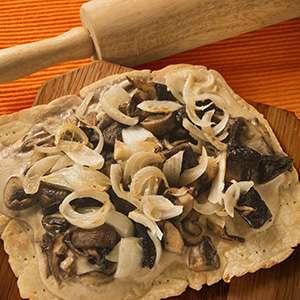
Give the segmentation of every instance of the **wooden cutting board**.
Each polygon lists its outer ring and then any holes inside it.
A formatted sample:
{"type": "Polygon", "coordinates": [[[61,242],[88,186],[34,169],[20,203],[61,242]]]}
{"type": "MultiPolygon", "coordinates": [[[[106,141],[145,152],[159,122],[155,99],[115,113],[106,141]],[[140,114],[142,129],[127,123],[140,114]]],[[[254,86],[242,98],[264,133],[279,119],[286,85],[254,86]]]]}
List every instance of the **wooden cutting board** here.
{"type": "MultiPolygon", "coordinates": [[[[300,247],[298,247],[292,255],[284,262],[268,270],[261,270],[253,274],[249,274],[239,278],[234,278],[230,284],[220,282],[210,287],[205,286],[201,291],[198,292],[188,289],[182,296],[171,298],[181,300],[199,300],[203,299],[212,300],[250,300],[255,299],[290,300],[299,299],[300,275],[300,268],[297,268],[297,264],[300,264],[300,247]]],[[[131,69],[103,62],[95,62],[48,81],[41,88],[36,98],[34,105],[49,103],[52,100],[64,95],[73,94],[77,94],[81,88],[97,80],[112,74],[122,73],[131,69]]],[[[300,122],[293,113],[285,111],[272,107],[261,104],[252,103],[268,120],[284,149],[293,159],[298,172],[300,171],[300,153],[298,144],[300,140],[300,122]]],[[[17,287],[16,280],[8,264],[7,257],[1,244],[0,253],[0,300],[19,300],[20,298],[17,287]]]]}

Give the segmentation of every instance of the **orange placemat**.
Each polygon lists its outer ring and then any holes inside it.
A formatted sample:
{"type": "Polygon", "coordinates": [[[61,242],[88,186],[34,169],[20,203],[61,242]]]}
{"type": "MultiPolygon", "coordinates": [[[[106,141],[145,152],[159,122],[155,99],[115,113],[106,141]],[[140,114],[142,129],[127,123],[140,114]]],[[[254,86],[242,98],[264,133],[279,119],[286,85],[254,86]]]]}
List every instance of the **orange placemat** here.
{"type": "MultiPolygon", "coordinates": [[[[173,63],[184,63],[203,64],[220,71],[226,78],[229,83],[242,97],[264,103],[273,105],[296,112],[300,117],[300,18],[292,20],[221,42],[210,45],[142,66],[154,69],[173,63]]],[[[73,27],[80,26],[79,9],[84,0],[0,0],[0,49],[57,35],[62,33],[73,27]]],[[[52,67],[20,80],[7,84],[0,84],[0,114],[5,114],[31,106],[38,89],[44,81],[90,61],[90,59],[66,63],[52,67]]]]}
{"type": "MultiPolygon", "coordinates": [[[[73,27],[80,26],[79,10],[82,3],[87,2],[84,0],[0,0],[0,49],[13,46],[19,44],[26,43],[58,35],[73,27]]],[[[5,114],[31,106],[36,94],[37,90],[43,82],[54,76],[75,68],[82,64],[91,61],[87,59],[79,61],[65,63],[60,65],[49,68],[17,81],[7,84],[0,84],[0,114],[5,114]]]]}

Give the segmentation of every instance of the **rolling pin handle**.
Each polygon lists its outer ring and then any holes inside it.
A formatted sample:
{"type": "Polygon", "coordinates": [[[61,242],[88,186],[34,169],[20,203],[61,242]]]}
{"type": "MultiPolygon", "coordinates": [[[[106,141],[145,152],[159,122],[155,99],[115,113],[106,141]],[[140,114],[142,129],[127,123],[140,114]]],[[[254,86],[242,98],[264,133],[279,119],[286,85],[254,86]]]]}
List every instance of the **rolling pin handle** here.
{"type": "Polygon", "coordinates": [[[78,27],[56,37],[43,40],[23,45],[18,45],[14,47],[0,50],[0,83],[15,80],[33,73],[42,69],[62,62],[90,57],[94,54],[94,47],[88,31],[82,27],[78,27]]]}

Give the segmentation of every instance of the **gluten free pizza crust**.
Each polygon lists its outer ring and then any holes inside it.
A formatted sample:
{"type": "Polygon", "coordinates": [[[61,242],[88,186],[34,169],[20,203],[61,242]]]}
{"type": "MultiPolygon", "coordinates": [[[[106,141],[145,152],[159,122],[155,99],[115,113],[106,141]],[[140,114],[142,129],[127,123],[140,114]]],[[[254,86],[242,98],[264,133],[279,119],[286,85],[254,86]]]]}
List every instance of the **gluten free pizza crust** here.
{"type": "Polygon", "coordinates": [[[205,284],[211,285],[222,279],[229,283],[231,278],[272,266],[288,257],[300,241],[300,187],[296,170],[292,167],[292,160],[285,154],[264,117],[231,90],[219,73],[201,66],[173,65],[159,71],[135,71],[108,77],[82,89],[79,97],[70,95],[52,102],[0,118],[0,229],[10,264],[18,280],[21,297],[32,299],[86,299],[161,299],[181,294],[188,286],[198,290],[205,284]]]}

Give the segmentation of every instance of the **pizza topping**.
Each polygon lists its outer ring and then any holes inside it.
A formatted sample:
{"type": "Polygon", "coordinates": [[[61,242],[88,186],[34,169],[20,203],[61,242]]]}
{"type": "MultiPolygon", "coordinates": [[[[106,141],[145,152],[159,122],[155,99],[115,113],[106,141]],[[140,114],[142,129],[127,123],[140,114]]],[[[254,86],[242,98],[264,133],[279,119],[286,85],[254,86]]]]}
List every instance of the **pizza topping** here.
{"type": "Polygon", "coordinates": [[[175,205],[165,197],[160,195],[146,195],[142,197],[142,209],[145,216],[152,220],[156,222],[163,220],[170,219],[175,217],[181,215],[183,210],[183,206],[179,205],[175,205]]]}
{"type": "Polygon", "coordinates": [[[42,176],[46,174],[54,165],[56,162],[60,157],[59,155],[55,155],[53,156],[48,156],[39,160],[32,165],[26,173],[23,179],[23,183],[24,191],[28,194],[34,194],[38,191],[42,176]]]}
{"type": "MultiPolygon", "coordinates": [[[[141,224],[136,222],[135,227],[135,235],[141,239],[140,241],[143,251],[142,267],[144,267],[153,268],[155,264],[157,256],[156,247],[154,242],[149,235],[152,232],[148,232],[147,228],[141,224]]],[[[154,235],[152,231],[153,237],[154,235]]]]}
{"type": "Polygon", "coordinates": [[[116,278],[125,278],[137,276],[139,272],[142,269],[143,251],[142,245],[140,243],[140,239],[135,237],[130,237],[128,238],[122,238],[119,244],[119,251],[118,262],[116,272],[114,276],[116,278]]]}
{"type": "Polygon", "coordinates": [[[33,206],[36,202],[36,198],[31,194],[27,194],[25,193],[21,179],[17,177],[11,177],[8,181],[5,188],[4,193],[4,202],[7,208],[8,208],[15,211],[22,210],[26,209],[33,206]]]}
{"type": "Polygon", "coordinates": [[[196,272],[215,270],[221,265],[216,246],[220,240],[244,242],[244,238],[230,233],[238,214],[252,229],[261,229],[274,217],[268,207],[255,188],[259,184],[269,182],[292,167],[292,161],[287,157],[276,154],[267,141],[267,133],[262,130],[258,120],[248,120],[231,116],[227,99],[229,93],[221,93],[213,72],[201,68],[183,72],[175,71],[166,75],[159,83],[141,78],[130,78],[90,93],[78,108],[45,123],[34,126],[23,141],[17,155],[28,155],[29,150],[38,154],[39,160],[30,164],[23,177],[11,177],[7,183],[4,196],[6,206],[13,210],[23,210],[35,205],[43,212],[42,225],[45,231],[42,244],[43,253],[47,256],[49,272],[58,282],[69,277],[97,272],[104,277],[126,279],[145,275],[158,264],[161,258],[163,245],[165,250],[180,255],[187,254],[187,267],[196,272]]]}
{"type": "Polygon", "coordinates": [[[199,244],[199,241],[200,243],[202,237],[203,231],[202,225],[200,219],[200,214],[193,210],[192,210],[188,216],[179,223],[177,224],[182,236],[186,246],[187,245],[190,246],[199,244]]]}
{"type": "Polygon", "coordinates": [[[187,264],[189,268],[193,271],[197,272],[206,271],[217,269],[219,268],[220,264],[220,260],[214,245],[210,237],[206,236],[203,236],[199,244],[190,248],[188,252],[187,259],[187,264]]]}
{"type": "Polygon", "coordinates": [[[142,126],[146,129],[153,133],[155,136],[160,137],[172,131],[176,126],[174,115],[175,114],[169,113],[167,114],[153,114],[145,118],[141,123],[142,126]]]}
{"type": "Polygon", "coordinates": [[[68,229],[70,224],[61,216],[59,215],[48,215],[43,217],[42,222],[43,227],[48,234],[54,236],[58,235],[64,232],[68,229]]]}
{"type": "Polygon", "coordinates": [[[150,113],[170,113],[174,112],[178,110],[183,106],[178,103],[173,101],[159,100],[147,100],[149,101],[144,101],[137,105],[137,108],[150,113]]]}
{"type": "Polygon", "coordinates": [[[163,242],[164,248],[168,251],[178,254],[182,254],[184,249],[184,242],[180,232],[171,222],[167,222],[164,224],[163,233],[164,233],[163,242]]]}
{"type": "Polygon", "coordinates": [[[122,124],[130,126],[136,125],[138,122],[138,118],[136,117],[130,117],[126,115],[119,110],[119,107],[121,104],[128,103],[131,99],[130,95],[122,88],[117,85],[114,85],[105,92],[102,96],[100,100],[101,104],[101,107],[106,114],[114,120],[122,124]]]}
{"type": "Polygon", "coordinates": [[[272,218],[272,215],[269,209],[265,203],[261,198],[258,192],[253,187],[246,193],[241,195],[237,203],[236,210],[241,216],[252,228],[257,229],[263,226],[266,222],[270,222],[272,218]]]}
{"type": "Polygon", "coordinates": [[[177,186],[179,182],[180,176],[182,170],[182,166],[184,151],[179,151],[168,159],[165,162],[163,166],[163,172],[165,175],[167,179],[169,184],[172,186],[177,186]]]}
{"type": "Polygon", "coordinates": [[[208,229],[212,231],[215,235],[225,240],[241,242],[244,242],[245,240],[244,238],[228,233],[227,226],[226,228],[226,223],[223,217],[218,216],[215,214],[213,215],[207,216],[206,220],[207,226],[208,229]]]}
{"type": "Polygon", "coordinates": [[[111,203],[107,194],[103,192],[97,192],[94,190],[84,190],[82,191],[74,192],[67,196],[60,205],[59,210],[66,220],[73,225],[77,226],[84,229],[91,229],[100,226],[105,223],[108,213],[111,208],[111,203]],[[102,204],[101,208],[93,209],[88,209],[84,212],[80,213],[75,210],[74,209],[71,204],[72,201],[79,198],[83,198],[84,197],[90,197],[96,200],[102,204]]]}
{"type": "Polygon", "coordinates": [[[113,227],[107,224],[104,224],[100,226],[92,229],[86,230],[79,228],[71,232],[70,237],[71,242],[73,246],[82,250],[93,248],[104,248],[113,249],[115,245],[119,242],[120,238],[119,234],[116,231],[113,227]]]}

